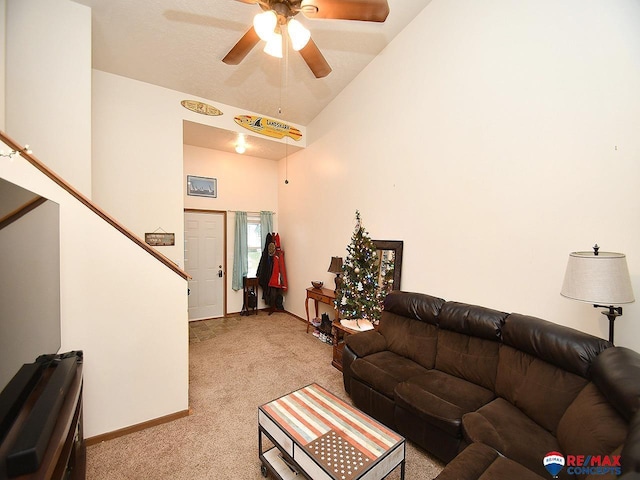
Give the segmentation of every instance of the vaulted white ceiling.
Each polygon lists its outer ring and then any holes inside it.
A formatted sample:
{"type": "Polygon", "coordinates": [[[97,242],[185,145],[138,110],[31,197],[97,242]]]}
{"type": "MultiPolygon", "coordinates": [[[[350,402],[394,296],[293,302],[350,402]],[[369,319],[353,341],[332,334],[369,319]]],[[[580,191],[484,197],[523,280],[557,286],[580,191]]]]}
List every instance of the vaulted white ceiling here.
{"type": "Polygon", "coordinates": [[[336,20],[310,20],[301,14],[296,17],[311,31],[312,37],[333,70],[326,78],[316,79],[298,53],[291,50],[281,61],[262,52],[264,42],[260,42],[238,66],[225,65],[221,60],[249,28],[255,14],[262,11],[259,6],[231,0],[73,0],[92,8],[92,49],[93,68],[212,100],[214,107],[216,101],[302,125],[306,125],[360,73],[364,68],[431,0],[388,0],[390,13],[385,23],[336,20]]]}

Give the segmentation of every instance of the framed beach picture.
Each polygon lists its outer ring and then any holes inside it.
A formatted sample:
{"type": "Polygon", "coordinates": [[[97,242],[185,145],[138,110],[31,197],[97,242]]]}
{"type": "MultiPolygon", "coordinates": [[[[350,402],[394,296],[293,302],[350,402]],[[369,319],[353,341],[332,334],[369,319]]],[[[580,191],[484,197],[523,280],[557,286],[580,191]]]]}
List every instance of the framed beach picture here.
{"type": "Polygon", "coordinates": [[[217,178],[212,178],[187,175],[187,194],[191,196],[201,196],[213,198],[217,198],[217,178]]]}

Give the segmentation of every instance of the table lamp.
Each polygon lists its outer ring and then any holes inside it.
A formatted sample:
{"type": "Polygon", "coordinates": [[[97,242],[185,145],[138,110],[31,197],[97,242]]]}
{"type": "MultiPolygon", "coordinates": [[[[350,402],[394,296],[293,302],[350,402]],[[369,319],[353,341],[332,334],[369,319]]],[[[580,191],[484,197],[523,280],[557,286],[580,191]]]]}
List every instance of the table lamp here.
{"type": "Polygon", "coordinates": [[[342,272],[342,257],[335,257],[335,256],[331,258],[330,265],[328,269],[328,272],[336,274],[335,280],[335,288],[334,293],[336,293],[341,283],[340,275],[342,272]]]}
{"type": "Polygon", "coordinates": [[[617,317],[622,315],[622,307],[618,305],[631,303],[635,301],[632,288],[625,255],[620,253],[606,252],[599,252],[599,246],[595,245],[592,252],[574,252],[570,254],[561,291],[561,295],[567,298],[592,304],[596,308],[606,308],[601,313],[607,316],[609,320],[609,340],[613,345],[614,339],[614,322],[617,317]]]}

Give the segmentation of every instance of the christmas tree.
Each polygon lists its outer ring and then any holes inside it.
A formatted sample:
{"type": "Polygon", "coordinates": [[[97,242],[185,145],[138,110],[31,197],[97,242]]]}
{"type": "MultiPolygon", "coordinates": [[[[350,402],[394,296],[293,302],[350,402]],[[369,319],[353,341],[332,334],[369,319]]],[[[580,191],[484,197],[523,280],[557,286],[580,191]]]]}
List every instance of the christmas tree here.
{"type": "Polygon", "coordinates": [[[342,282],[336,294],[336,306],[341,318],[350,319],[366,319],[375,324],[379,321],[382,308],[383,295],[379,287],[378,277],[380,265],[377,256],[376,248],[368,233],[363,227],[359,211],[356,211],[356,226],[351,240],[351,244],[347,246],[347,255],[342,267],[342,282]]]}

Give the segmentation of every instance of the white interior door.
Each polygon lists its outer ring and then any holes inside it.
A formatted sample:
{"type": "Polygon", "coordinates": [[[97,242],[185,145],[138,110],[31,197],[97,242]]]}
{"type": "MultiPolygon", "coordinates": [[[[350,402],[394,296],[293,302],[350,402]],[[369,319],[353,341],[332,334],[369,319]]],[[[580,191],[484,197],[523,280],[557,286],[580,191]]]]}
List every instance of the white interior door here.
{"type": "Polygon", "coordinates": [[[217,213],[185,212],[185,270],[192,278],[189,282],[188,315],[189,321],[220,317],[224,316],[224,292],[225,280],[224,249],[224,213],[217,213]]]}

